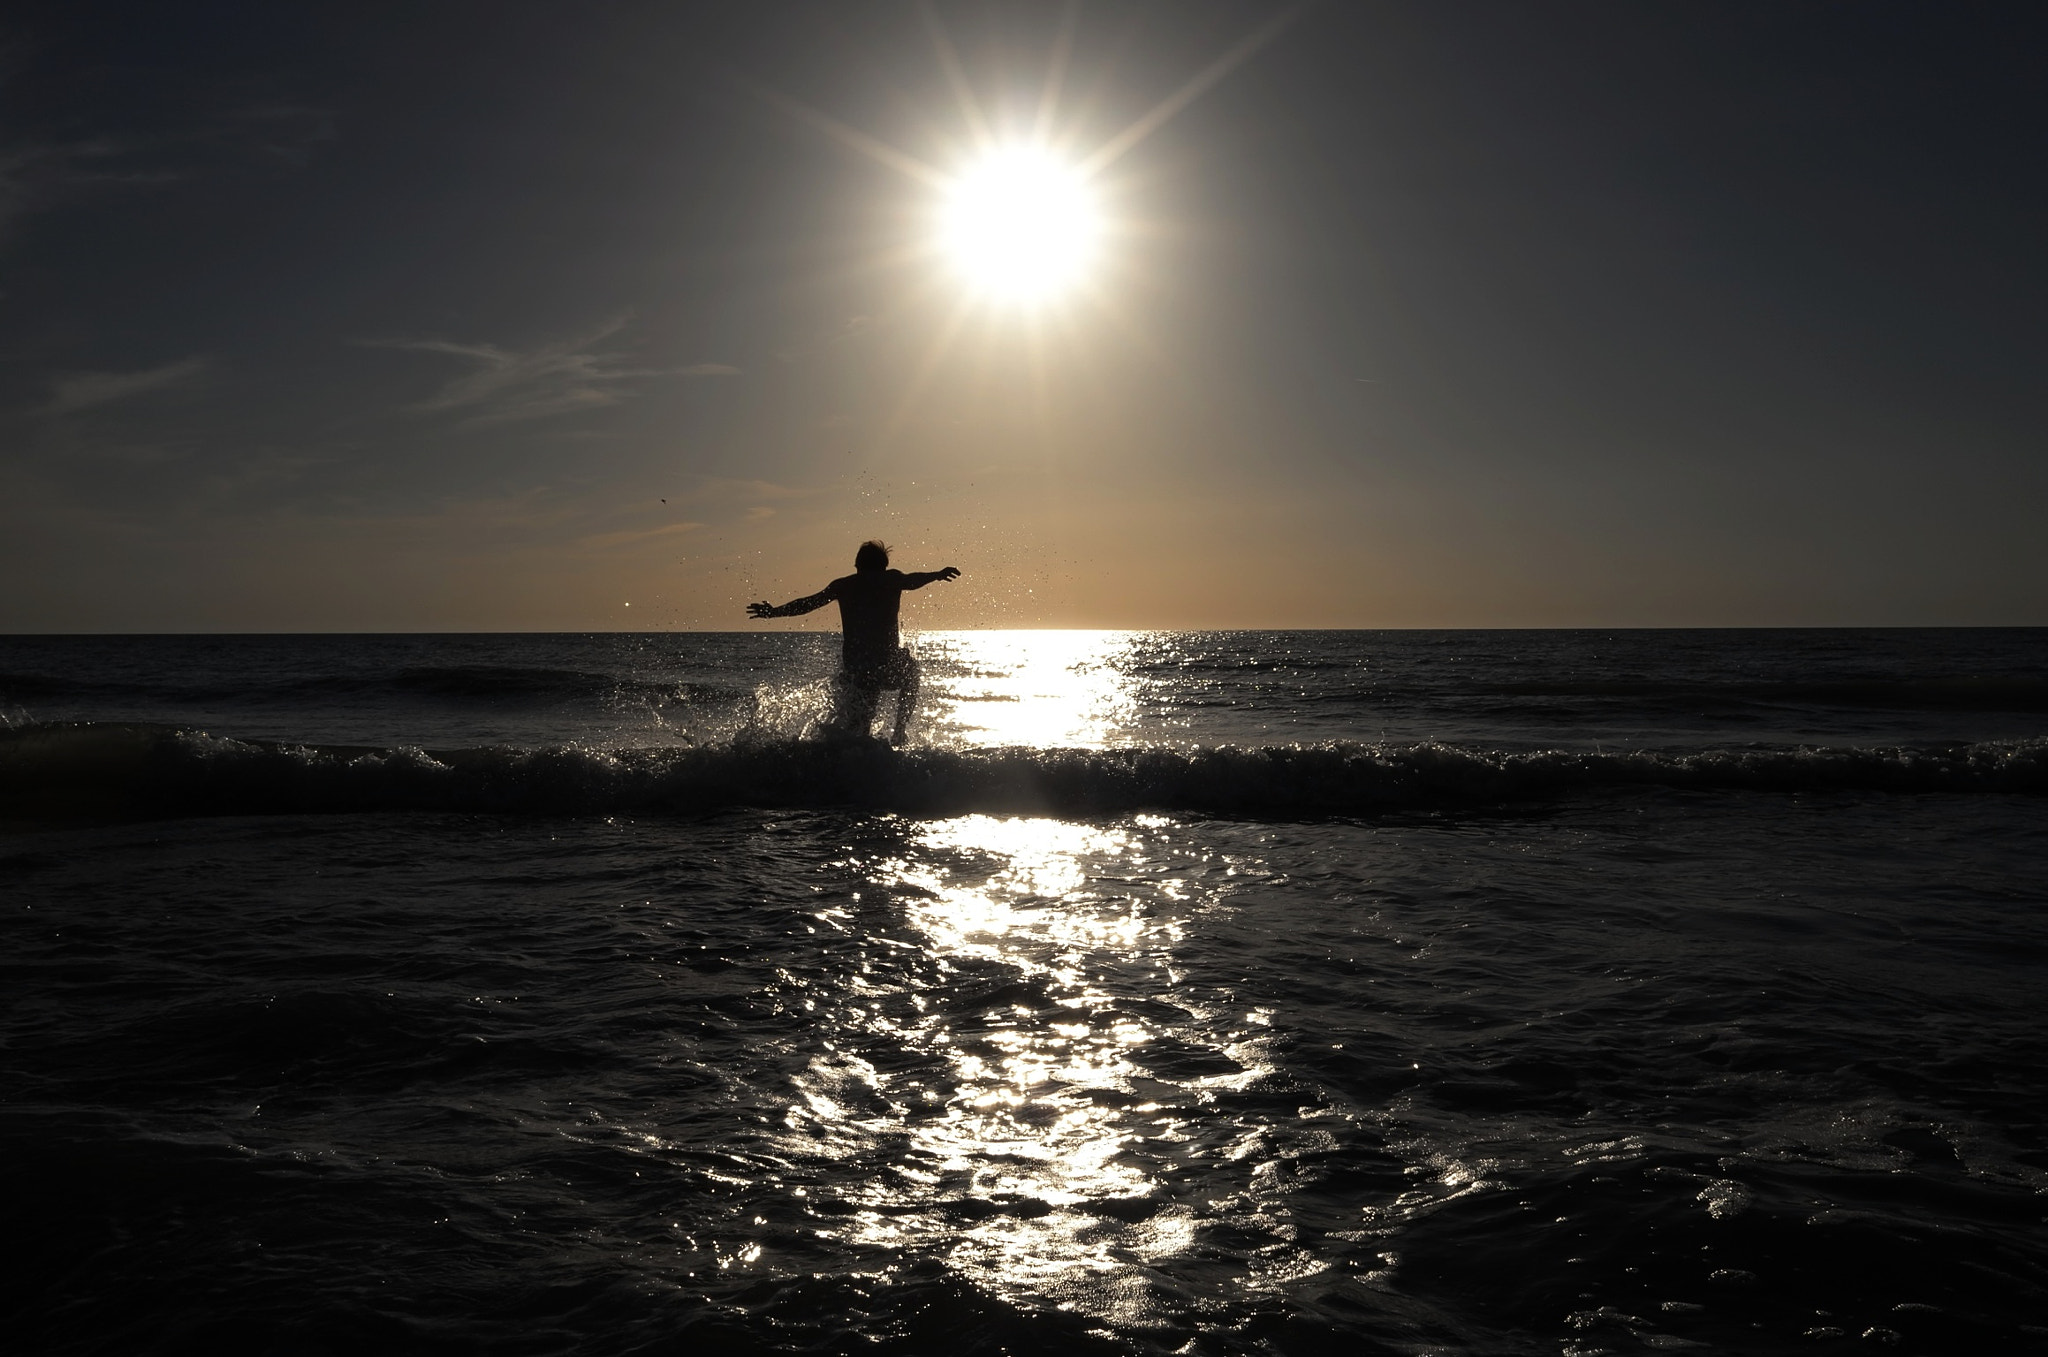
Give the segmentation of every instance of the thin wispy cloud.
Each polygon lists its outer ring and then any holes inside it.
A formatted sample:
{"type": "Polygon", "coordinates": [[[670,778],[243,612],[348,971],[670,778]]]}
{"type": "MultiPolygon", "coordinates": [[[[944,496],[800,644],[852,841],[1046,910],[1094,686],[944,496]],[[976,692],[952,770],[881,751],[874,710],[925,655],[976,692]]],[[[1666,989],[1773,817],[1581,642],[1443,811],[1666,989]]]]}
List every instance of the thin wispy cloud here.
{"type": "Polygon", "coordinates": [[[119,130],[69,139],[15,140],[0,146],[0,232],[32,214],[53,210],[98,193],[156,189],[219,173],[228,165],[257,156],[305,168],[316,144],[336,140],[335,116],[331,110],[303,106],[267,105],[224,108],[177,127],[119,130]]]}
{"type": "Polygon", "coordinates": [[[627,384],[657,374],[597,347],[624,327],[624,320],[615,320],[582,335],[520,351],[485,343],[464,343],[440,339],[371,341],[371,346],[445,356],[470,363],[474,370],[443,385],[436,393],[408,407],[413,413],[425,414],[460,412],[477,421],[523,420],[614,405],[625,397],[627,384]]]}
{"type": "Polygon", "coordinates": [[[56,205],[94,187],[149,187],[173,182],[181,176],[173,169],[132,164],[132,145],[111,137],[68,142],[17,143],[0,148],[0,230],[5,230],[21,218],[56,205]]]}
{"type": "Polygon", "coordinates": [[[600,347],[627,323],[621,318],[578,336],[522,351],[491,344],[432,339],[364,341],[368,346],[447,356],[470,363],[474,370],[445,384],[436,393],[407,407],[417,414],[461,412],[471,423],[527,420],[615,405],[630,396],[636,382],[655,377],[721,378],[739,375],[740,369],[727,364],[703,363],[679,369],[650,368],[633,363],[625,354],[600,347]]]}
{"type": "Polygon", "coordinates": [[[295,104],[272,104],[235,109],[218,119],[222,126],[233,129],[245,138],[250,150],[297,168],[303,168],[310,163],[316,144],[338,140],[337,114],[331,109],[295,104]]]}
{"type": "Polygon", "coordinates": [[[607,551],[642,545],[662,539],[681,536],[702,530],[706,525],[703,521],[686,520],[650,528],[619,530],[591,534],[577,539],[576,546],[585,551],[607,551]]]}
{"type": "Polygon", "coordinates": [[[62,377],[54,382],[52,398],[45,408],[46,414],[63,415],[189,384],[203,375],[209,365],[203,357],[191,357],[154,368],[127,372],[85,372],[62,377]]]}

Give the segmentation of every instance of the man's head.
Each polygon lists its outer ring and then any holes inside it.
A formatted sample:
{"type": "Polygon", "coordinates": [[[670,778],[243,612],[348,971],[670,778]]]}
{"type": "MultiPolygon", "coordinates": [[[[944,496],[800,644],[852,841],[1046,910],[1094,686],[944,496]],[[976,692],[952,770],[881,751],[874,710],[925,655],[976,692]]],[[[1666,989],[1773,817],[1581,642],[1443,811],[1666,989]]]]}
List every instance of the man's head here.
{"type": "Polygon", "coordinates": [[[857,571],[879,571],[888,569],[889,559],[889,547],[879,540],[869,540],[861,545],[856,553],[855,566],[857,571]]]}

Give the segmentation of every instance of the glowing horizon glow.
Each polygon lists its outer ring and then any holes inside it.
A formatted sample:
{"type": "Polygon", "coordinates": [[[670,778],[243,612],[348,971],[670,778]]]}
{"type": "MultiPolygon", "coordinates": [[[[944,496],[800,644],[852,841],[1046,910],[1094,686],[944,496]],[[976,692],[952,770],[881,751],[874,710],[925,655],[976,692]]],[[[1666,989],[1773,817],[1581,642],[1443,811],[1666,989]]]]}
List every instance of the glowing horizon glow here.
{"type": "Polygon", "coordinates": [[[948,184],[940,222],[940,245],[962,276],[977,290],[1009,302],[1026,303],[1049,299],[1075,284],[1097,257],[1101,229],[1100,213],[1083,171],[1037,147],[1021,146],[991,150],[948,184]]]}

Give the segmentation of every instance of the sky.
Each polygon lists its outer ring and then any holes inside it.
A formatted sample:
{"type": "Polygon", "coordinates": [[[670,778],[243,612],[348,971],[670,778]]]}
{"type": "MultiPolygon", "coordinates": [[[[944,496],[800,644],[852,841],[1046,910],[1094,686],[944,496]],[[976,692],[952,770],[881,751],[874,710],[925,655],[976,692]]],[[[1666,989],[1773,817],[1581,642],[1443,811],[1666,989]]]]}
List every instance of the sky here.
{"type": "Polygon", "coordinates": [[[748,629],[743,605],[813,592],[879,536],[903,568],[963,570],[910,605],[924,627],[1409,627],[2048,624],[2048,10],[2023,4],[1254,1],[747,3],[94,4],[10,5],[0,42],[0,631],[64,632],[748,629]],[[1062,286],[1023,300],[989,293],[943,247],[953,186],[1017,146],[1084,182],[1098,222],[1089,257],[1062,286]]]}

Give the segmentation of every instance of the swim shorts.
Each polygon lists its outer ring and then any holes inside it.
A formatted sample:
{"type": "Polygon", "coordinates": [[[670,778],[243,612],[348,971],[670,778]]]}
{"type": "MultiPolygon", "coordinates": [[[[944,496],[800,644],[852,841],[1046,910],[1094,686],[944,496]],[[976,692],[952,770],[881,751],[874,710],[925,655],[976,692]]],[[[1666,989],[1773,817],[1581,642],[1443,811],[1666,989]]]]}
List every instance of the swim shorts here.
{"type": "Polygon", "coordinates": [[[917,661],[907,646],[899,646],[893,654],[881,657],[876,661],[856,665],[850,664],[839,674],[839,681],[849,686],[871,690],[900,689],[910,682],[915,682],[918,671],[917,661]]]}

